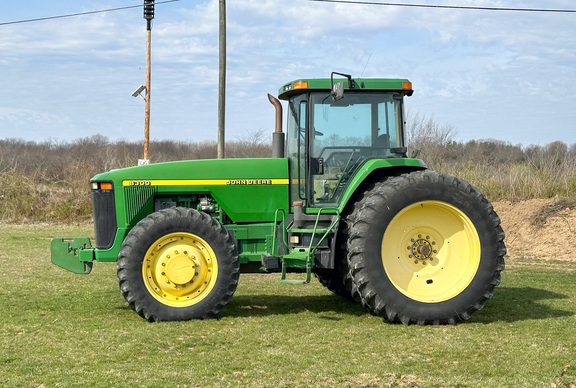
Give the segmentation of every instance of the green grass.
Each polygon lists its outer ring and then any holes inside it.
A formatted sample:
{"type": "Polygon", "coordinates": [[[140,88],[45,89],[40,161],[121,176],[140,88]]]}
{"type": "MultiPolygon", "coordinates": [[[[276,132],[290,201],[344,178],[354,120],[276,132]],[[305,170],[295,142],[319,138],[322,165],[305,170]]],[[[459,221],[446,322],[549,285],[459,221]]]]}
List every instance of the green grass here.
{"type": "Polygon", "coordinates": [[[576,263],[511,260],[493,299],[468,322],[454,326],[427,327],[390,324],[368,314],[358,305],[331,294],[316,282],[303,286],[279,284],[279,275],[241,275],[239,287],[234,297],[218,318],[213,320],[154,324],[146,322],[129,309],[118,290],[114,264],[96,263],[91,275],[75,275],[50,264],[49,241],[53,236],[81,236],[93,234],[88,226],[38,226],[0,225],[0,387],[68,387],[73,386],[114,387],[397,387],[576,387],[576,263]]]}

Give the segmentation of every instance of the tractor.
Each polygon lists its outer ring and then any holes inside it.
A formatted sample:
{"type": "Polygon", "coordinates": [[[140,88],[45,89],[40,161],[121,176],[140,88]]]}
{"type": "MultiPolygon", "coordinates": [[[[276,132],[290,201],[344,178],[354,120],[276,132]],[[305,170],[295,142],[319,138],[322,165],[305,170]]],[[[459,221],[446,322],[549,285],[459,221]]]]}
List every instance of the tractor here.
{"type": "Polygon", "coordinates": [[[314,277],[332,292],[361,304],[370,313],[403,324],[457,324],[482,308],[500,282],[506,251],[500,220],[489,201],[476,188],[460,178],[429,170],[422,160],[407,155],[403,98],[414,94],[411,82],[406,79],[358,78],[334,72],[329,78],[296,80],[280,87],[277,98],[267,95],[277,111],[270,158],[199,160],[178,161],[130,167],[97,174],[90,182],[94,227],[94,245],[88,237],[54,238],[51,242],[51,262],[74,273],[89,274],[94,262],[117,262],[117,279],[124,299],[137,314],[151,322],[215,318],[231,299],[237,287],[240,273],[279,273],[280,282],[307,283],[314,277]],[[283,130],[283,105],[279,100],[286,101],[287,128],[283,130]]]}

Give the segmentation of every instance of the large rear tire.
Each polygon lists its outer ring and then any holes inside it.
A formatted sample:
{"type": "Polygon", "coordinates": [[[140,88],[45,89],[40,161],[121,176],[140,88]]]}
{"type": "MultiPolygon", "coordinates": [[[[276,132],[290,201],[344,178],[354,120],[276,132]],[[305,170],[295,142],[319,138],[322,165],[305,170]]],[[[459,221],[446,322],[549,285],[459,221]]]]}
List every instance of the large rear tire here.
{"type": "Polygon", "coordinates": [[[493,294],[494,287],[500,283],[500,273],[504,268],[504,233],[500,225],[500,220],[490,204],[481,193],[465,181],[447,174],[439,174],[432,171],[421,171],[394,177],[378,183],[362,198],[355,208],[348,246],[348,258],[353,283],[352,294],[370,312],[394,322],[426,324],[452,324],[469,318],[475,311],[480,310],[493,294]]]}
{"type": "Polygon", "coordinates": [[[211,318],[218,314],[231,298],[237,286],[239,275],[239,263],[231,237],[218,221],[206,214],[193,209],[179,208],[170,208],[151,214],[138,223],[128,234],[120,251],[117,266],[117,275],[122,294],[133,310],[149,321],[179,321],[211,318]]]}

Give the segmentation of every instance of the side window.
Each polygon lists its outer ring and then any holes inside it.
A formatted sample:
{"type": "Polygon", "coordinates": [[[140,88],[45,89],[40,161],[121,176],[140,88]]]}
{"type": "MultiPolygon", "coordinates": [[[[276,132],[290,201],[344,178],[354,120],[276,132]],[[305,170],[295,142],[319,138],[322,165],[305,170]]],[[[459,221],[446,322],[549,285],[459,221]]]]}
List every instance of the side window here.
{"type": "Polygon", "coordinates": [[[378,133],[379,139],[375,141],[378,146],[385,144],[387,148],[401,147],[403,142],[402,135],[402,129],[403,127],[402,122],[403,118],[401,110],[401,98],[399,100],[390,95],[391,98],[378,104],[378,133]]]}
{"type": "Polygon", "coordinates": [[[297,96],[290,100],[289,104],[288,123],[288,127],[287,131],[288,135],[286,148],[287,156],[289,160],[290,172],[291,201],[293,201],[305,198],[306,188],[306,176],[305,171],[306,165],[305,161],[306,155],[306,146],[305,135],[307,111],[307,107],[306,94],[297,96]]]}

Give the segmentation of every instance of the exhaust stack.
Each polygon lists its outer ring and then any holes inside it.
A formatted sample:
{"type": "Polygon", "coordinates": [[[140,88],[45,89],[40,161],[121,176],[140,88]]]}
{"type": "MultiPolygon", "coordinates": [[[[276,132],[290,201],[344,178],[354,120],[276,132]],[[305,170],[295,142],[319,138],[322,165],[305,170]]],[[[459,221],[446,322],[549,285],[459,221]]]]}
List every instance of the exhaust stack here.
{"type": "Polygon", "coordinates": [[[283,114],[282,106],[279,100],[268,93],[268,98],[271,104],[274,105],[276,113],[275,118],[275,131],[273,132],[272,147],[272,158],[283,158],[285,153],[284,149],[285,139],[285,135],[282,130],[282,112],[283,114]]]}

